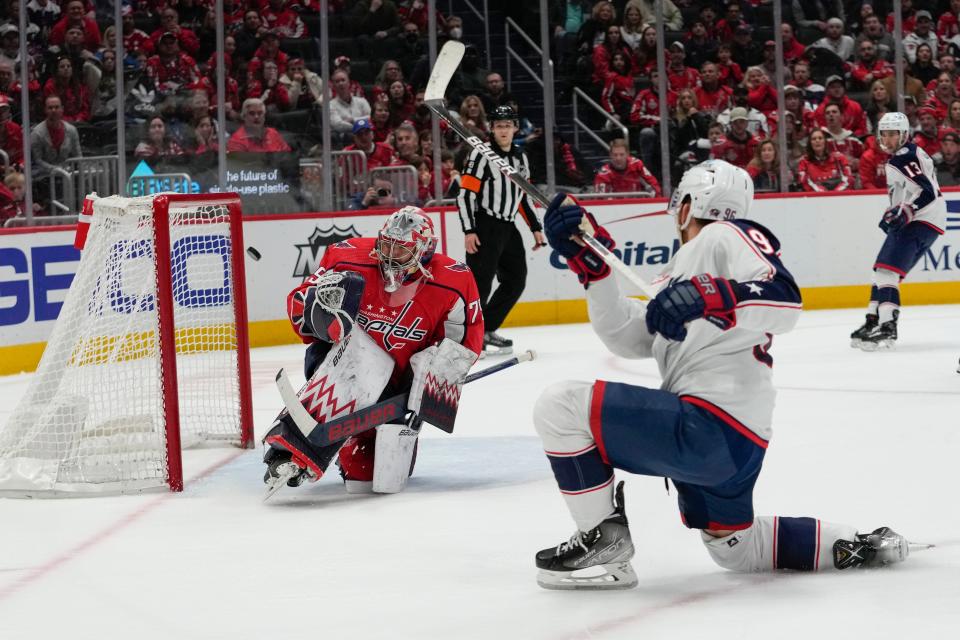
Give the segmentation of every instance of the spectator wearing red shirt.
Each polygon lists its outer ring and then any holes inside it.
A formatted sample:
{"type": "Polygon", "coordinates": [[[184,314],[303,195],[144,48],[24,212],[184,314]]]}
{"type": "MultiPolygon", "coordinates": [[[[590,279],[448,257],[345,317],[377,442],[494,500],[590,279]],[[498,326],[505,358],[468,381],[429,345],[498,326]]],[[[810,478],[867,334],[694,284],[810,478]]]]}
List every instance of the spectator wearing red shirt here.
{"type": "Polygon", "coordinates": [[[88,88],[75,74],[72,60],[66,56],[61,56],[57,59],[55,75],[47,80],[43,88],[43,94],[44,98],[54,95],[60,97],[63,108],[63,120],[71,123],[82,122],[88,122],[90,118],[90,94],[88,88]]]}
{"type": "Polygon", "coordinates": [[[182,50],[190,56],[196,56],[200,48],[200,42],[195,33],[191,30],[180,26],[178,12],[170,6],[161,12],[161,26],[152,33],[150,37],[156,47],[158,46],[160,38],[167,33],[172,33],[176,38],[182,50]]]}
{"type": "Polygon", "coordinates": [[[662,193],[661,187],[657,179],[645,166],[641,160],[630,155],[627,141],[621,138],[610,141],[610,161],[603,165],[596,175],[594,183],[594,190],[599,193],[620,193],[644,191],[652,192],[654,197],[660,197],[662,193]]]}
{"type": "Polygon", "coordinates": [[[742,107],[737,107],[730,110],[730,123],[724,140],[719,144],[713,147],[712,154],[715,159],[720,159],[745,169],[753,158],[759,140],[749,132],[748,125],[748,111],[742,107]]]}
{"type": "Polygon", "coordinates": [[[613,56],[610,67],[610,71],[606,74],[606,78],[601,96],[600,104],[608,113],[618,116],[623,123],[628,120],[635,95],[634,79],[630,71],[629,62],[624,52],[616,52],[613,56]]]}
{"type": "Polygon", "coordinates": [[[593,65],[592,80],[593,84],[599,87],[603,87],[607,74],[610,70],[610,64],[613,54],[618,52],[623,53],[630,62],[631,74],[634,66],[634,55],[631,49],[622,39],[620,27],[616,25],[611,25],[607,27],[603,42],[593,47],[592,59],[593,65]]]}
{"type": "Polygon", "coordinates": [[[280,74],[286,73],[289,56],[279,49],[279,36],[274,32],[268,31],[263,34],[260,46],[255,51],[251,64],[258,59],[260,62],[271,61],[276,64],[280,74]]]}
{"type": "Polygon", "coordinates": [[[806,50],[805,46],[796,39],[792,25],[785,22],[781,24],[781,30],[783,45],[784,61],[790,65],[803,58],[806,50]]]}
{"type": "Polygon", "coordinates": [[[386,101],[381,100],[374,103],[370,120],[373,133],[373,140],[377,142],[386,142],[389,137],[393,132],[393,128],[390,124],[390,114],[389,107],[386,101]]]}
{"type": "Polygon", "coordinates": [[[286,38],[309,38],[308,30],[298,14],[287,6],[287,0],[269,0],[269,4],[261,12],[262,18],[268,29],[272,30],[280,36],[286,38]]]}
{"type": "Polygon", "coordinates": [[[21,126],[13,121],[11,116],[12,112],[10,101],[6,95],[0,94],[0,147],[7,155],[9,160],[10,166],[16,166],[22,164],[23,160],[23,135],[21,126]]]}
{"type": "Polygon", "coordinates": [[[886,163],[890,156],[881,149],[872,136],[860,158],[859,173],[861,188],[865,190],[872,189],[887,189],[887,184],[885,168],[886,163]]]}
{"type": "MultiPolygon", "coordinates": [[[[646,128],[653,128],[659,126],[660,117],[658,88],[659,84],[658,74],[655,70],[651,76],[651,86],[639,92],[634,99],[631,109],[629,120],[631,124],[646,128]]],[[[668,107],[672,107],[676,101],[676,93],[668,89],[668,97],[667,101],[668,107]]]]}
{"type": "Polygon", "coordinates": [[[924,106],[917,111],[920,128],[914,135],[913,140],[917,146],[924,150],[936,163],[943,159],[940,151],[940,137],[941,133],[937,117],[937,112],[932,108],[928,106],[924,106]]]}
{"type": "Polygon", "coordinates": [[[59,20],[51,29],[49,40],[50,45],[63,46],[67,27],[75,25],[81,27],[84,32],[84,48],[90,51],[97,51],[101,45],[101,34],[96,21],[86,16],[86,10],[82,0],[70,0],[66,6],[66,15],[59,20]]]}
{"type": "Polygon", "coordinates": [[[748,90],[747,98],[747,102],[749,106],[761,112],[766,116],[777,110],[777,95],[776,91],[771,84],[769,78],[761,67],[755,66],[747,69],[744,85],[748,90]]]}
{"type": "Polygon", "coordinates": [[[826,84],[827,91],[824,99],[815,112],[815,120],[820,127],[825,126],[826,122],[824,110],[827,104],[838,104],[843,114],[843,127],[849,129],[857,136],[864,136],[866,132],[866,121],[863,109],[858,103],[847,96],[844,81],[842,77],[835,75],[828,78],[826,84]]]}
{"type": "Polygon", "coordinates": [[[126,54],[134,56],[142,55],[148,57],[154,53],[155,49],[155,43],[146,32],[136,28],[132,7],[128,5],[124,5],[121,11],[122,15],[122,34],[124,50],[126,54]]]}
{"type": "Polygon", "coordinates": [[[871,40],[862,40],[859,45],[859,59],[852,67],[850,73],[851,78],[860,89],[866,89],[872,85],[874,81],[888,77],[895,73],[893,66],[888,62],[878,57],[876,46],[871,40]]]}
{"type": "Polygon", "coordinates": [[[937,21],[936,32],[942,44],[945,45],[952,38],[960,34],[960,19],[957,18],[960,16],[960,0],[950,0],[950,10],[942,14],[937,21]]]}
{"type": "Polygon", "coordinates": [[[269,60],[261,62],[257,59],[253,59],[248,66],[248,79],[246,94],[246,98],[258,98],[263,102],[269,113],[284,112],[290,110],[291,104],[287,88],[279,81],[280,75],[275,62],[269,60]]]}
{"type": "Polygon", "coordinates": [[[227,143],[227,152],[290,152],[291,148],[276,129],[265,126],[266,107],[259,98],[249,98],[242,104],[241,115],[244,124],[232,134],[227,143]]]}
{"type": "MultiPolygon", "coordinates": [[[[948,73],[955,82],[955,91],[960,95],[960,77],[958,77],[956,63],[956,57],[950,53],[943,53],[938,57],[940,73],[948,73]]],[[[937,77],[926,84],[925,89],[929,95],[935,91],[937,83],[937,77]]]]}
{"type": "Polygon", "coordinates": [[[829,151],[825,134],[821,129],[816,129],[809,134],[805,155],[801,159],[798,166],[798,181],[802,189],[809,192],[836,191],[843,191],[853,188],[853,182],[851,170],[843,154],[829,151]]]}
{"type": "Polygon", "coordinates": [[[732,103],[732,89],[728,86],[721,83],[717,66],[714,62],[705,62],[700,69],[701,79],[700,86],[695,90],[700,110],[711,113],[714,117],[729,108],[732,103]]]}
{"type": "Polygon", "coordinates": [[[714,30],[714,36],[721,42],[727,43],[733,40],[737,27],[745,24],[742,17],[740,2],[729,2],[726,6],[726,11],[724,17],[715,23],[714,30]]]}
{"type": "Polygon", "coordinates": [[[684,46],[681,42],[677,41],[670,44],[669,49],[669,63],[667,67],[668,83],[670,91],[678,92],[684,89],[690,89],[694,90],[700,86],[700,75],[697,70],[686,66],[685,61],[686,55],[684,46]]]}
{"type": "Polygon", "coordinates": [[[827,147],[829,151],[841,153],[846,159],[851,168],[852,172],[857,173],[859,166],[859,161],[864,149],[863,144],[850,130],[843,127],[842,116],[839,106],[835,104],[829,104],[825,109],[826,126],[823,130],[827,137],[827,147]]]}
{"type": "Polygon", "coordinates": [[[932,109],[937,120],[941,122],[945,120],[948,116],[950,103],[957,97],[954,80],[948,72],[941,72],[936,80],[936,86],[933,93],[923,106],[932,109]]]}
{"type": "Polygon", "coordinates": [[[353,143],[345,147],[344,151],[361,151],[366,155],[368,171],[379,167],[389,166],[395,163],[397,159],[394,149],[388,144],[374,140],[374,132],[370,120],[366,118],[362,118],[353,123],[353,143]]]}
{"type": "Polygon", "coordinates": [[[180,89],[195,84],[200,78],[199,70],[193,58],[187,54],[180,51],[178,41],[174,33],[166,33],[160,37],[157,46],[157,54],[150,57],[147,61],[146,68],[148,76],[154,81],[157,92],[165,97],[175,93],[180,89]]]}
{"type": "MultiPolygon", "coordinates": [[[[902,0],[902,27],[903,35],[905,36],[913,32],[916,27],[916,10],[913,6],[913,0],[902,0]]],[[[895,21],[895,14],[891,11],[887,16],[885,24],[886,31],[889,33],[894,33],[895,21]]]]}
{"type": "Polygon", "coordinates": [[[722,44],[718,49],[717,57],[718,55],[717,65],[719,78],[721,83],[729,86],[734,87],[742,83],[743,79],[743,71],[737,63],[732,61],[732,50],[730,46],[726,44],[722,44]]]}

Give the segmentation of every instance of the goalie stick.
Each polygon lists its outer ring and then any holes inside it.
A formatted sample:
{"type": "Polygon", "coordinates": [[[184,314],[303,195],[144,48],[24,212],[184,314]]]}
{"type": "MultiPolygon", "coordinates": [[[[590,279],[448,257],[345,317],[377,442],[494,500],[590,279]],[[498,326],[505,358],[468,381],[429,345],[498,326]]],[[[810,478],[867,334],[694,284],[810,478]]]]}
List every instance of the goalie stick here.
{"type": "MultiPolygon", "coordinates": [[[[457,134],[509,180],[513,182],[535,202],[545,208],[551,203],[546,196],[519,173],[517,169],[497,154],[488,143],[473,135],[457,120],[452,117],[446,106],[444,95],[447,87],[463,58],[465,47],[463,43],[451,40],[447,42],[439,52],[425,90],[424,104],[447,123],[457,134]]],[[[646,295],[652,299],[658,291],[645,281],[595,238],[585,218],[581,229],[581,240],[603,259],[612,268],[636,286],[646,295]]]]}
{"type": "MultiPolygon", "coordinates": [[[[314,446],[323,447],[344,440],[349,437],[368,431],[382,424],[397,420],[403,420],[407,412],[408,393],[399,394],[339,418],[321,423],[316,422],[303,406],[283,369],[276,375],[276,383],[286,408],[296,425],[314,446]]],[[[463,384],[469,383],[523,362],[535,359],[535,351],[529,350],[512,358],[468,375],[463,384]]],[[[437,424],[430,422],[447,433],[453,433],[453,424],[437,424]]]]}

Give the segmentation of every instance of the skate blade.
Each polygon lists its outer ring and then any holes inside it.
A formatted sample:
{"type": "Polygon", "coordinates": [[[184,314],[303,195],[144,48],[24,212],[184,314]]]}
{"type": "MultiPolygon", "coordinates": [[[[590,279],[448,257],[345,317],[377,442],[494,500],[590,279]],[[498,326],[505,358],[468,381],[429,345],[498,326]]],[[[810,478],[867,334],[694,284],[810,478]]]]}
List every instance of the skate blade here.
{"type": "Polygon", "coordinates": [[[501,348],[491,347],[485,347],[483,350],[483,354],[487,356],[495,357],[504,356],[508,356],[513,354],[513,347],[505,347],[501,348]]]}
{"type": "Polygon", "coordinates": [[[556,590],[620,590],[634,588],[638,583],[638,578],[629,562],[622,562],[595,566],[570,572],[558,571],[539,570],[537,578],[538,585],[545,589],[556,590]]]}
{"type": "Polygon", "coordinates": [[[894,341],[886,340],[884,341],[876,342],[860,341],[859,346],[860,349],[866,352],[873,352],[881,350],[891,350],[894,346],[894,341]]]}
{"type": "Polygon", "coordinates": [[[262,500],[265,502],[284,486],[286,486],[287,482],[299,473],[299,469],[294,464],[283,464],[278,470],[279,475],[267,482],[267,489],[262,500]]]}
{"type": "Polygon", "coordinates": [[[908,548],[911,553],[915,552],[920,551],[928,550],[936,547],[936,544],[907,541],[908,548]]]}

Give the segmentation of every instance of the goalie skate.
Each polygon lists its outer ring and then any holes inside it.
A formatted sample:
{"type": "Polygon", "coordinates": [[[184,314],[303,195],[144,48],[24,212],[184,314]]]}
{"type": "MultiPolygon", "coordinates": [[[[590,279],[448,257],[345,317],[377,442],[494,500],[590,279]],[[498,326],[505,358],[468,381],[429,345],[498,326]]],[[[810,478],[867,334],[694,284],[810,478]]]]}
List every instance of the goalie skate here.
{"type": "MultiPolygon", "coordinates": [[[[838,540],[833,544],[834,564],[838,570],[861,567],[876,567],[903,561],[909,556],[911,546],[904,536],[898,534],[888,527],[881,527],[868,534],[857,534],[854,540],[838,540]]],[[[918,548],[929,548],[930,545],[917,545],[918,548]]]]}
{"type": "Polygon", "coordinates": [[[625,514],[623,496],[623,482],[615,490],[615,513],[588,532],[578,531],[567,541],[554,548],[544,549],[536,554],[536,563],[539,570],[537,580],[540,586],[547,589],[564,590],[586,589],[597,590],[627,589],[636,586],[638,579],[630,564],[634,551],[625,514]]]}

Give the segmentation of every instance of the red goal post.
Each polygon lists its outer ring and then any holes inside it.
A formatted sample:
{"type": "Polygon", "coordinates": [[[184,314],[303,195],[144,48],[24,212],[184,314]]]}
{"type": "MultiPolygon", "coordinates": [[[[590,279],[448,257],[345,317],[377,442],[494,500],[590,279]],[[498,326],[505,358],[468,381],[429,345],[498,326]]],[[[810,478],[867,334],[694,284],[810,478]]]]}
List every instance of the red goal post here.
{"type": "Polygon", "coordinates": [[[216,194],[161,194],[136,198],[91,198],[93,213],[81,261],[36,373],[10,419],[0,430],[0,495],[36,496],[130,493],[168,486],[173,492],[183,489],[181,448],[220,443],[252,448],[253,440],[241,204],[236,193],[216,194]]]}

